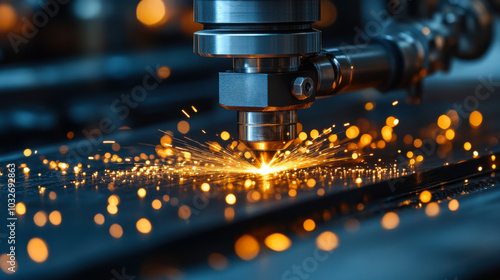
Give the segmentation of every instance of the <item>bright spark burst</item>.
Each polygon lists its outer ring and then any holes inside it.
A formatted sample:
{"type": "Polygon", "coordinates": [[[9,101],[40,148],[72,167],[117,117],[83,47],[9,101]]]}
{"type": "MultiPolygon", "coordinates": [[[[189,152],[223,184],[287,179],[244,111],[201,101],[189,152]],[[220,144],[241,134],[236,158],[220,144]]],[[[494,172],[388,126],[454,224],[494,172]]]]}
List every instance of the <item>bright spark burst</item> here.
{"type": "Polygon", "coordinates": [[[157,146],[157,153],[162,157],[167,158],[167,162],[172,169],[189,176],[201,176],[211,173],[224,173],[230,177],[240,174],[245,174],[266,175],[293,170],[297,170],[319,166],[329,165],[348,160],[351,162],[362,154],[356,154],[356,158],[352,156],[352,151],[346,149],[347,144],[354,141],[347,138],[334,144],[329,141],[329,137],[332,133],[332,128],[330,127],[314,139],[305,141],[297,140],[290,148],[278,152],[270,162],[259,164],[263,162],[253,156],[248,158],[244,155],[250,151],[238,149],[238,145],[234,142],[226,147],[222,147],[219,143],[215,142],[202,143],[187,137],[183,139],[173,138],[177,145],[165,147],[157,146]]]}

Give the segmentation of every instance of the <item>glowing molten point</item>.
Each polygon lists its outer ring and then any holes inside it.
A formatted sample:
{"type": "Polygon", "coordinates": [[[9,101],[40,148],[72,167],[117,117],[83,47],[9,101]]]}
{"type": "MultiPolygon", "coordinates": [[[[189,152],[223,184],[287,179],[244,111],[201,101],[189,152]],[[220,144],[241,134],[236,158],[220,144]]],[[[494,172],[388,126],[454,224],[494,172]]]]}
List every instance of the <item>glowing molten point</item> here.
{"type": "MultiPolygon", "coordinates": [[[[256,166],[259,168],[268,168],[275,156],[276,152],[274,151],[253,151],[254,158],[256,159],[256,166]]],[[[257,173],[261,173],[263,172],[259,172],[257,173]]],[[[272,172],[267,172],[270,173],[272,172]]]]}
{"type": "Polygon", "coordinates": [[[257,173],[261,174],[262,175],[266,175],[278,170],[275,170],[268,165],[270,164],[267,164],[263,163],[257,171],[257,173]]]}
{"type": "Polygon", "coordinates": [[[144,24],[150,26],[158,25],[162,23],[166,20],[166,8],[164,2],[161,0],[142,0],[138,5],[136,11],[137,19],[144,24]]]}

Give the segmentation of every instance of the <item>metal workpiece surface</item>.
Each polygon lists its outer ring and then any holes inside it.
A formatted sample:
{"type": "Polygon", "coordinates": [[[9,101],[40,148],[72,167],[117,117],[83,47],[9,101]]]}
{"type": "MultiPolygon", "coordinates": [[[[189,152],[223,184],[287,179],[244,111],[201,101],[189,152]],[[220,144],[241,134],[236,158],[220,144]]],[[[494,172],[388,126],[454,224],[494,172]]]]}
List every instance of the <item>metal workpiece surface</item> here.
{"type": "MultiPolygon", "coordinates": [[[[294,265],[304,266],[303,260],[314,255],[319,233],[334,232],[339,241],[338,247],[331,252],[317,252],[319,256],[329,255],[329,259],[318,263],[317,269],[303,272],[321,278],[330,275],[345,277],[352,275],[359,279],[371,279],[385,275],[396,278],[412,271],[408,279],[420,279],[431,276],[457,275],[461,278],[494,269],[489,263],[499,263],[498,222],[498,177],[491,167],[494,162],[491,155],[405,176],[381,181],[364,178],[362,185],[349,178],[342,178],[342,171],[332,179],[323,177],[325,171],[311,169],[298,172],[294,180],[306,180],[294,188],[281,176],[277,179],[256,176],[233,178],[231,190],[227,188],[227,179],[210,181],[210,190],[204,194],[198,183],[171,184],[166,173],[158,172],[155,176],[146,175],[133,167],[148,168],[147,164],[103,164],[96,161],[84,161],[81,173],[64,175],[39,162],[38,158],[13,161],[28,163],[30,174],[18,175],[17,199],[26,205],[26,214],[19,216],[17,230],[19,271],[6,279],[64,279],[108,279],[118,272],[144,279],[155,279],[161,276],[176,278],[180,272],[185,279],[234,279],[236,274],[242,279],[273,279],[286,273],[294,265]],[[243,261],[234,253],[235,243],[244,234],[254,236],[260,245],[256,260],[243,261]],[[284,252],[278,253],[265,247],[263,238],[274,232],[279,232],[291,238],[292,246],[284,252]],[[48,249],[48,259],[41,265],[33,262],[28,255],[27,244],[33,238],[42,238],[48,249]],[[440,214],[428,217],[419,197],[423,190],[431,191],[434,203],[439,202],[440,214]],[[61,213],[62,222],[54,226],[52,219],[41,226],[34,215],[41,211],[50,214],[57,210],[61,213]],[[380,224],[385,212],[398,212],[398,228],[387,230],[380,224]],[[223,256],[226,263],[220,271],[207,266],[207,258],[215,252],[223,256]],[[301,224],[307,219],[313,219],[317,225],[313,232],[304,231],[301,224]],[[455,249],[476,257],[453,262],[455,249]],[[368,270],[352,270],[352,258],[365,263],[368,270]],[[460,209],[451,211],[446,208],[452,199],[459,200],[460,209]],[[109,209],[113,196],[119,197],[116,214],[109,209]],[[147,232],[138,224],[143,218],[152,224],[147,232]],[[234,194],[236,204],[227,204],[229,194],[234,194]],[[244,186],[249,178],[256,184],[249,188],[244,186]],[[99,213],[104,216],[103,225],[95,218],[99,213]],[[416,266],[426,266],[426,270],[411,270],[416,266]],[[297,196],[290,196],[289,192],[296,188],[297,196]],[[462,263],[475,269],[463,270],[462,263]],[[115,231],[115,225],[120,227],[118,238],[115,231]],[[155,208],[155,201],[160,201],[160,208],[155,208]],[[310,185],[310,179],[316,180],[316,185],[310,185]],[[140,195],[139,189],[144,189],[144,196],[140,195]],[[317,195],[321,189],[325,194],[317,195]],[[478,167],[485,167],[478,173],[478,167]]],[[[53,160],[59,157],[46,154],[53,160]]]]}
{"type": "MultiPolygon", "coordinates": [[[[73,162],[65,174],[51,167],[51,161],[65,162],[67,158],[58,152],[59,146],[38,148],[36,154],[27,158],[21,154],[2,157],[2,167],[12,161],[18,166],[16,199],[26,205],[26,213],[18,218],[17,232],[19,271],[6,279],[110,279],[122,273],[142,279],[153,279],[161,273],[171,278],[181,273],[184,279],[231,279],[280,278],[295,265],[308,267],[315,254],[317,237],[324,232],[333,232],[339,239],[338,247],[323,261],[316,260],[317,269],[303,272],[319,280],[327,275],[342,278],[374,279],[379,277],[417,279],[433,277],[466,279],[486,273],[498,263],[498,202],[497,175],[491,177],[493,163],[491,151],[496,147],[487,143],[492,136],[499,137],[496,108],[500,99],[493,95],[487,103],[480,103],[485,122],[477,131],[465,125],[458,129],[452,151],[443,159],[437,157],[438,150],[426,157],[413,174],[403,177],[404,181],[363,177],[361,184],[353,177],[343,175],[351,168],[368,166],[344,160],[329,167],[306,169],[269,180],[257,175],[218,179],[217,172],[209,182],[200,177],[196,183],[187,177],[184,183],[170,179],[167,171],[152,173],[154,164],[149,155],[154,153],[154,146],[164,136],[156,129],[174,129],[176,122],[139,130],[126,130],[104,137],[122,145],[120,152],[113,151],[110,144],[98,144],[96,152],[104,157],[106,152],[124,158],[140,157],[139,161],[108,162],[82,157],[80,170],[75,174],[73,162]],[[255,237],[260,249],[255,259],[246,262],[235,254],[235,242],[246,233],[255,237]],[[34,262],[28,255],[27,244],[33,238],[43,239],[48,249],[48,259],[41,264],[34,262]],[[292,246],[283,252],[275,252],[265,246],[265,236],[277,232],[286,235],[291,241],[292,246]],[[419,196],[425,188],[432,192],[433,202],[439,203],[440,215],[428,217],[424,205],[419,206],[419,196]],[[61,212],[62,222],[57,226],[48,221],[41,227],[34,223],[34,217],[40,210],[49,215],[54,211],[61,212]],[[397,228],[390,230],[382,228],[381,221],[386,212],[396,212],[400,221],[397,228]],[[209,266],[208,257],[214,253],[221,254],[227,263],[221,272],[209,266]],[[153,226],[148,234],[139,232],[137,222],[145,217],[153,226]],[[116,215],[107,212],[111,195],[119,196],[116,215]],[[464,151],[462,144],[469,140],[482,157],[473,159],[473,151],[464,151]],[[314,219],[317,228],[311,232],[304,232],[302,223],[307,219],[314,219]],[[123,232],[120,238],[112,237],[110,229],[117,223],[123,232]],[[452,198],[461,204],[457,212],[447,209],[452,198]],[[201,182],[208,182],[211,190],[203,196],[201,182]],[[103,225],[96,223],[95,216],[100,213],[105,217],[103,225]],[[366,269],[354,269],[360,262],[365,263],[366,269]],[[141,153],[147,154],[152,163],[148,165],[141,153]],[[152,208],[156,200],[161,202],[161,209],[152,208]],[[26,174],[20,165],[24,163],[30,170],[26,174]],[[138,192],[143,187],[146,196],[140,197],[138,192]],[[387,182],[394,182],[394,193],[387,182]],[[42,155],[48,160],[47,165],[40,159],[42,155]],[[255,185],[245,183],[249,178],[255,185]],[[229,199],[234,195],[235,204],[229,199]]],[[[327,127],[334,117],[339,124],[366,117],[377,123],[384,123],[388,113],[399,117],[401,124],[396,128],[398,135],[415,132],[449,110],[449,103],[465,99],[475,87],[463,76],[461,85],[438,87],[444,81],[432,85],[426,101],[419,107],[404,104],[404,93],[396,94],[401,103],[392,107],[395,96],[371,95],[369,100],[378,105],[371,111],[363,111],[368,93],[338,96],[343,102],[317,103],[312,114],[303,114],[301,125],[306,129],[327,127]]],[[[234,113],[221,108],[214,112],[193,114],[189,120],[192,132],[188,136],[200,141],[214,140],[200,130],[213,134],[233,125],[234,113]]],[[[415,150],[394,144],[378,152],[374,160],[380,158],[388,165],[398,158],[397,150],[415,150]]],[[[72,152],[76,147],[76,143],[65,143],[72,152]]],[[[158,167],[173,166],[164,161],[158,167]]],[[[318,252],[320,257],[328,253],[318,252]]],[[[2,197],[6,190],[1,188],[2,197]]]]}

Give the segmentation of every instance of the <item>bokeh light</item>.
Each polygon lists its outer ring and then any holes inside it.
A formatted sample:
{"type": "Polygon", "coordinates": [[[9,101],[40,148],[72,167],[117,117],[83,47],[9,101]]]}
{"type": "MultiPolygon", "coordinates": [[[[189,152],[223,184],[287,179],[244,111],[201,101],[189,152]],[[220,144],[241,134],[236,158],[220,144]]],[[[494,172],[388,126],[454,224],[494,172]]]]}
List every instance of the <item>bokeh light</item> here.
{"type": "Polygon", "coordinates": [[[254,259],[258,254],[260,250],[260,247],[258,241],[252,236],[247,234],[242,236],[236,241],[235,246],[235,253],[242,259],[247,261],[250,260],[254,259]]]}
{"type": "Polygon", "coordinates": [[[123,233],[123,231],[122,227],[118,224],[114,224],[110,226],[109,232],[112,237],[117,238],[117,239],[122,237],[123,233]]]}
{"type": "Polygon", "coordinates": [[[273,233],[265,238],[264,242],[267,247],[275,251],[284,251],[290,247],[291,245],[291,240],[286,236],[280,233],[273,233]]]}
{"type": "Polygon", "coordinates": [[[425,211],[426,215],[430,217],[434,217],[440,214],[440,209],[439,204],[435,202],[431,202],[425,207],[425,211]]]}
{"type": "Polygon", "coordinates": [[[318,249],[325,251],[331,251],[338,247],[339,241],[338,236],[334,233],[330,231],[325,231],[320,234],[316,239],[316,245],[318,249]]]}
{"type": "Polygon", "coordinates": [[[34,222],[37,226],[42,227],[47,223],[47,216],[46,212],[42,211],[38,211],[34,216],[33,218],[34,222]]]}
{"type": "Polygon", "coordinates": [[[423,203],[427,203],[431,201],[432,197],[432,196],[431,192],[430,192],[426,190],[422,192],[419,197],[421,202],[423,203]]]}
{"type": "Polygon", "coordinates": [[[455,199],[454,199],[449,202],[448,207],[450,211],[457,211],[459,207],[459,202],[455,199]]]}
{"type": "Polygon", "coordinates": [[[137,230],[142,233],[145,234],[149,233],[152,229],[152,226],[149,220],[145,218],[142,218],[137,221],[136,226],[137,230]]]}
{"type": "Polygon", "coordinates": [[[381,222],[382,227],[387,230],[392,230],[398,227],[400,221],[399,217],[396,213],[392,212],[389,212],[385,214],[382,219],[381,222]]]}
{"type": "Polygon", "coordinates": [[[32,238],[28,243],[27,248],[28,254],[30,258],[34,261],[38,263],[41,263],[46,261],[49,255],[49,252],[48,247],[45,241],[39,238],[32,238]]]}
{"type": "Polygon", "coordinates": [[[142,23],[148,26],[155,26],[160,25],[166,21],[167,13],[165,3],[161,0],[141,0],[137,6],[136,13],[137,19],[142,23]]]}
{"type": "Polygon", "coordinates": [[[49,215],[49,220],[52,224],[56,226],[60,225],[62,221],[62,217],[60,212],[56,210],[57,211],[52,211],[49,215]]]}
{"type": "Polygon", "coordinates": [[[105,217],[100,213],[99,213],[94,216],[94,221],[97,225],[101,225],[104,224],[105,220],[105,217]]]}
{"type": "Polygon", "coordinates": [[[480,126],[483,120],[483,118],[482,114],[478,111],[474,111],[470,114],[469,118],[469,122],[471,127],[475,128],[480,126]]]}
{"type": "Polygon", "coordinates": [[[313,221],[315,220],[310,219],[306,219],[303,223],[303,226],[304,230],[309,231],[313,231],[315,229],[316,225],[317,224],[313,221]]]}
{"type": "Polygon", "coordinates": [[[20,215],[24,215],[26,212],[26,207],[24,203],[20,202],[16,204],[15,209],[17,214],[20,215]]]}
{"type": "Polygon", "coordinates": [[[0,6],[0,32],[4,32],[9,30],[16,24],[17,20],[17,16],[16,12],[13,7],[9,4],[5,3],[1,3],[0,6]]]}

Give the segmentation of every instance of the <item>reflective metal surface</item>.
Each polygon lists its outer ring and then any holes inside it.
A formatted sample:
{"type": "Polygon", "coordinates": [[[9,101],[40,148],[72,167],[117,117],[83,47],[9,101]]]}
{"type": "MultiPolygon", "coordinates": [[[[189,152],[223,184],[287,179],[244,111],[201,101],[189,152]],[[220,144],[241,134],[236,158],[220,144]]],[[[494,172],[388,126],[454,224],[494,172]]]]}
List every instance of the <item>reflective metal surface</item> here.
{"type": "Polygon", "coordinates": [[[355,46],[345,47],[338,49],[325,50],[326,59],[316,58],[312,60],[318,70],[325,73],[320,73],[318,79],[322,89],[324,89],[323,96],[328,92],[332,94],[343,92],[353,91],[365,88],[374,88],[383,89],[393,82],[393,71],[400,71],[392,68],[395,66],[391,61],[391,56],[397,56],[381,45],[375,43],[366,46],[361,49],[355,46]],[[330,86],[325,85],[330,82],[330,86]]]}
{"type": "MultiPolygon", "coordinates": [[[[453,55],[464,58],[476,58],[484,54],[490,43],[492,35],[492,16],[483,0],[445,2],[437,9],[436,2],[430,1],[403,5],[406,13],[390,18],[371,36],[357,35],[354,45],[344,45],[336,49],[327,50],[317,55],[321,49],[320,32],[300,23],[317,21],[317,1],[257,1],[197,1],[196,20],[205,24],[205,30],[195,33],[194,51],[203,56],[235,57],[233,64],[234,72],[243,74],[221,73],[219,80],[220,88],[220,104],[228,109],[255,111],[279,111],[309,107],[313,101],[311,97],[316,89],[319,97],[369,88],[385,91],[402,87],[408,91],[408,99],[418,104],[423,92],[422,79],[438,71],[447,71],[453,55]],[[274,80],[279,86],[273,86],[273,75],[265,76],[257,74],[297,71],[302,68],[295,64],[300,57],[305,58],[303,68],[313,65],[316,71],[315,75],[297,76],[282,76],[274,80]],[[286,91],[290,91],[295,98],[286,102],[276,101],[286,99],[286,91]],[[285,9],[274,15],[272,11],[277,11],[279,5],[284,5],[285,9]],[[292,61],[282,57],[294,57],[292,61]],[[269,58],[262,61],[256,58],[269,58]],[[286,23],[277,26],[277,22],[286,23]]],[[[276,144],[281,137],[280,129],[267,131],[260,129],[239,129],[240,139],[245,140],[263,138],[276,144]]]]}
{"type": "Polygon", "coordinates": [[[319,31],[311,29],[298,32],[276,33],[269,33],[249,31],[249,32],[225,30],[205,30],[196,32],[194,36],[194,51],[202,56],[213,57],[268,57],[295,56],[318,53],[321,49],[321,37],[319,31]]]}
{"type": "Polygon", "coordinates": [[[305,100],[311,97],[315,91],[315,84],[313,80],[309,77],[298,77],[294,80],[293,84],[292,91],[293,96],[299,100],[305,100]]]}
{"type": "Polygon", "coordinates": [[[269,151],[257,157],[269,158],[273,156],[273,151],[285,148],[296,135],[296,109],[309,107],[314,99],[314,84],[309,75],[299,75],[301,57],[317,54],[321,49],[321,32],[313,29],[311,24],[320,19],[320,0],[282,0],[274,1],[260,0],[238,1],[217,0],[213,1],[195,0],[195,21],[204,24],[204,30],[196,32],[194,36],[194,51],[202,56],[215,57],[233,57],[233,73],[221,73],[219,79],[219,103],[227,109],[253,112],[238,112],[238,138],[252,148],[259,151],[269,151]],[[306,77],[308,82],[298,83],[293,82],[306,77]],[[286,119],[287,115],[293,115],[294,119],[286,119]],[[259,119],[257,123],[252,123],[253,118],[259,119]],[[287,73],[284,75],[275,75],[278,73],[287,73]],[[266,113],[258,111],[272,111],[266,113]]]}
{"type": "Polygon", "coordinates": [[[253,150],[254,156],[261,165],[265,165],[271,162],[276,152],[289,146],[297,136],[297,110],[288,110],[286,111],[251,112],[238,111],[238,118],[237,122],[238,128],[238,139],[248,147],[253,150]]]}
{"type": "Polygon", "coordinates": [[[254,112],[250,112],[238,111],[238,117],[237,121],[238,127],[238,138],[249,146],[256,150],[277,150],[285,148],[289,143],[297,137],[297,110],[290,110],[288,111],[254,112]]]}
{"type": "Polygon", "coordinates": [[[330,96],[335,87],[337,87],[338,80],[337,77],[340,73],[336,73],[335,70],[339,68],[338,66],[334,64],[335,62],[331,60],[328,56],[320,54],[310,60],[316,69],[318,75],[316,89],[316,97],[320,98],[324,96],[330,96]]]}
{"type": "Polygon", "coordinates": [[[237,58],[233,59],[233,64],[234,72],[241,73],[275,73],[295,71],[299,71],[300,61],[300,57],[296,56],[294,57],[289,57],[267,58],[237,58]]]}

